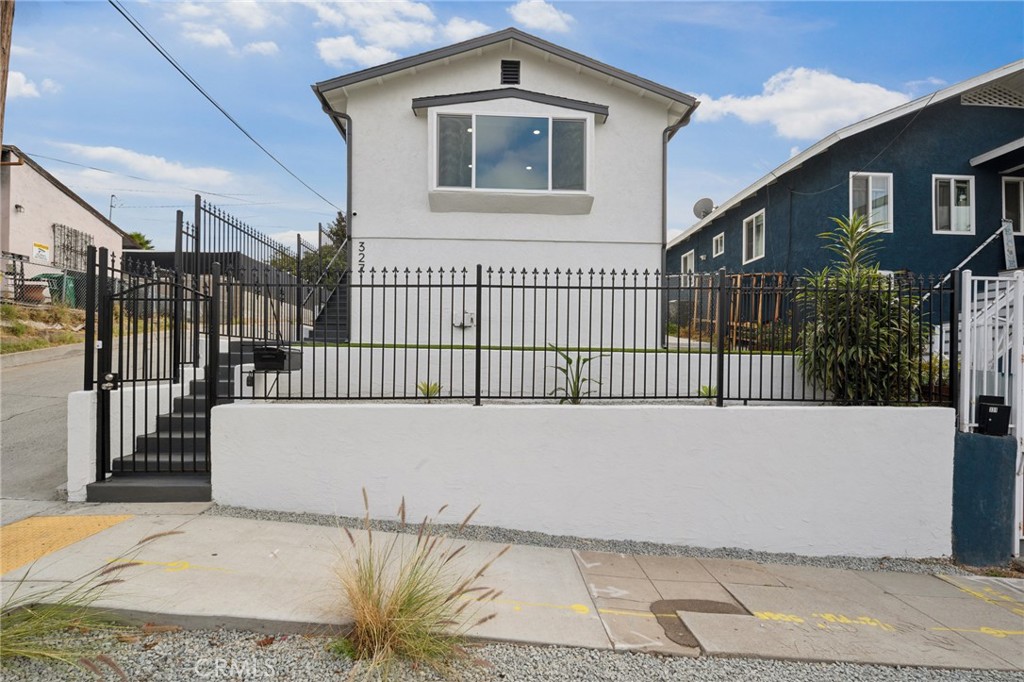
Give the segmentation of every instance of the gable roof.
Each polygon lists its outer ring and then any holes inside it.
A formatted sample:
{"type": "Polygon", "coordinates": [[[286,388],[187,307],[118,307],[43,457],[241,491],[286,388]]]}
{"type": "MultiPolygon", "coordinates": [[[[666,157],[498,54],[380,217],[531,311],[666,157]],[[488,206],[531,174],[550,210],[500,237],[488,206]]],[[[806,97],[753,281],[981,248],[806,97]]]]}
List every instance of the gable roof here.
{"type": "Polygon", "coordinates": [[[122,242],[126,240],[138,248],[138,244],[134,241],[130,235],[113,223],[92,206],[73,191],[57,179],[17,147],[12,145],[4,144],[1,151],[14,153],[20,161],[31,168],[57,189],[79,205],[107,227],[122,237],[122,242]]]}
{"type": "Polygon", "coordinates": [[[909,114],[915,113],[929,106],[966,93],[983,88],[997,81],[1015,90],[1024,91],[1024,59],[1022,59],[883,112],[838,130],[796,155],[718,206],[709,214],[669,242],[667,247],[672,247],[695,234],[726,212],[785,174],[799,167],[810,159],[827,150],[840,141],[909,114]]]}
{"type": "MultiPolygon", "coordinates": [[[[316,83],[312,88],[326,111],[331,110],[326,94],[364,82],[382,79],[387,76],[423,65],[453,57],[510,41],[514,41],[613,79],[619,82],[665,98],[682,106],[680,121],[685,121],[698,105],[697,100],[692,96],[609,65],[511,27],[496,32],[352,73],[316,83]]],[[[344,137],[345,133],[341,124],[335,121],[344,137]]]]}

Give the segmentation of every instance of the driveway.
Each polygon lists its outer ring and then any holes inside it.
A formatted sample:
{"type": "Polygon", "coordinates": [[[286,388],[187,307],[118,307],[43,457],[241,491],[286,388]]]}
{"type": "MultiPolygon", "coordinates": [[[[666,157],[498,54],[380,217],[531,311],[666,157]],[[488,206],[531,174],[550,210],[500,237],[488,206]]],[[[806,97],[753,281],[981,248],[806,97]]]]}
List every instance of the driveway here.
{"type": "Polygon", "coordinates": [[[40,354],[41,362],[0,369],[0,419],[2,423],[0,437],[0,497],[11,499],[53,500],[58,498],[58,488],[66,485],[67,407],[67,393],[82,389],[83,352],[47,359],[53,354],[43,350],[40,354]]]}

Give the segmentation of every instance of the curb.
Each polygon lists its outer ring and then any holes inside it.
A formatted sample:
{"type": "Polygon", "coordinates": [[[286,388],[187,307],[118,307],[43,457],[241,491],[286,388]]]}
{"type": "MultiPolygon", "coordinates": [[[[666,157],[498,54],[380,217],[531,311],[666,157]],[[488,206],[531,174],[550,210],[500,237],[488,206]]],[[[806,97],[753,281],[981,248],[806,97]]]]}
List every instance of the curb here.
{"type": "Polygon", "coordinates": [[[83,343],[78,343],[8,354],[0,355],[0,369],[6,369],[68,357],[84,353],[83,343]]]}

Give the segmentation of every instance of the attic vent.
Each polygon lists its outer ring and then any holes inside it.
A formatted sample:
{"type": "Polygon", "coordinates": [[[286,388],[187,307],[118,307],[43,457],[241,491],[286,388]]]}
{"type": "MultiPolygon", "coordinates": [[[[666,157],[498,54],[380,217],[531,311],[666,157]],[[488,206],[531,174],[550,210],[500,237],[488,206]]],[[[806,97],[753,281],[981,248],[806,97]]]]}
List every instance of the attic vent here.
{"type": "Polygon", "coordinates": [[[965,105],[1024,108],[1024,94],[998,84],[993,84],[987,87],[981,88],[965,94],[961,98],[961,103],[965,105]]]}
{"type": "Polygon", "coordinates": [[[516,60],[501,60],[501,85],[516,85],[520,84],[520,61],[516,60]]]}

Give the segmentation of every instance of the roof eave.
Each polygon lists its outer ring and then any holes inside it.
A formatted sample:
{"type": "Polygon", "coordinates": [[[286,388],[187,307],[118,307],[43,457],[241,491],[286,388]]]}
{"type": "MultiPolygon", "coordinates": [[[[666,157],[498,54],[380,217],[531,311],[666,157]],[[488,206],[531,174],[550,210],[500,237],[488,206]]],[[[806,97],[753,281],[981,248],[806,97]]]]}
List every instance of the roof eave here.
{"type": "Polygon", "coordinates": [[[313,86],[320,94],[357,83],[385,76],[418,66],[511,40],[515,40],[527,45],[641,88],[692,108],[697,101],[694,97],[614,67],[514,28],[508,28],[497,32],[401,59],[317,83],[313,86]]]}

